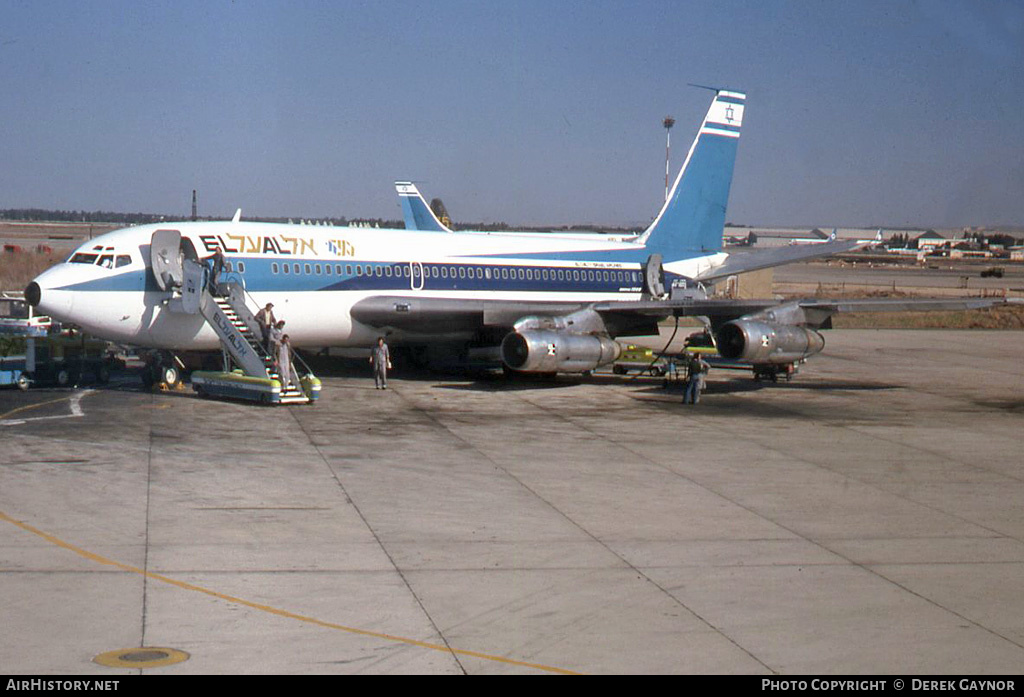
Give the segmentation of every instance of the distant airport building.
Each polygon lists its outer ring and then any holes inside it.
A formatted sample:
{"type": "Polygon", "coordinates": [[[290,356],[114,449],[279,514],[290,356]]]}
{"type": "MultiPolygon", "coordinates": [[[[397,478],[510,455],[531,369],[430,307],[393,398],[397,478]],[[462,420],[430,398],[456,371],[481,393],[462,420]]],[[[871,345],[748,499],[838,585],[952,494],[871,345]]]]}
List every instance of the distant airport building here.
{"type": "Polygon", "coordinates": [[[988,250],[965,249],[965,245],[958,245],[949,251],[949,259],[992,259],[992,253],[988,250]]]}
{"type": "Polygon", "coordinates": [[[913,238],[917,245],[917,249],[926,253],[935,251],[937,249],[949,245],[950,240],[933,230],[929,230],[913,238]]]}
{"type": "Polygon", "coordinates": [[[817,229],[769,228],[755,227],[727,227],[724,232],[726,244],[735,245],[741,244],[745,246],[769,247],[786,246],[791,244],[824,242],[828,239],[829,234],[817,229]]]}
{"type": "MultiPolygon", "coordinates": [[[[729,226],[724,229],[724,238],[726,245],[735,246],[777,247],[800,244],[822,243],[828,241],[832,234],[833,228],[781,228],[738,226],[729,226]]],[[[835,228],[836,238],[840,240],[848,240],[852,239],[867,240],[874,238],[878,228],[835,228]]],[[[883,233],[883,239],[890,235],[883,233]]]]}

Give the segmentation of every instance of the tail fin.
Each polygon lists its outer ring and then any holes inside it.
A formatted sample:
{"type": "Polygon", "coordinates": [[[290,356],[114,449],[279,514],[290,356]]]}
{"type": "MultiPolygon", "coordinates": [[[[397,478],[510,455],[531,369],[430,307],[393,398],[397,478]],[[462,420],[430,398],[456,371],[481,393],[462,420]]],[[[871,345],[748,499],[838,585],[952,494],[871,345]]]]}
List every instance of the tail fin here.
{"type": "Polygon", "coordinates": [[[410,182],[395,182],[395,186],[401,202],[406,230],[453,232],[447,227],[441,223],[431,210],[414,184],[410,182]]]}
{"type": "Polygon", "coordinates": [[[663,207],[654,221],[638,240],[650,251],[662,254],[666,260],[678,259],[692,252],[717,252],[722,249],[725,214],[744,111],[746,94],[734,91],[718,90],[663,207]]]}

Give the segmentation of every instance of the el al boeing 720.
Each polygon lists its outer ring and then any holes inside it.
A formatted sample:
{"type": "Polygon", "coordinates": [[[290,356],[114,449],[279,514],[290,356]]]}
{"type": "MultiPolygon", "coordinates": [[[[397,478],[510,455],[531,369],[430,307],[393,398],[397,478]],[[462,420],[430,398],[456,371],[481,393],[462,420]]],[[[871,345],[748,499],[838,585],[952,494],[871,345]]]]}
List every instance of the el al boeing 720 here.
{"type": "MultiPolygon", "coordinates": [[[[651,225],[638,237],[609,239],[599,235],[551,235],[451,231],[417,208],[422,230],[386,230],[245,222],[238,213],[231,221],[166,223],[121,229],[100,236],[79,247],[67,261],[44,272],[29,285],[25,295],[38,311],[77,325],[95,336],[131,345],[177,351],[226,348],[247,373],[265,376],[258,361],[246,360],[244,343],[230,325],[252,327],[251,310],[272,302],[295,347],[371,347],[382,334],[393,345],[429,355],[432,346],[488,353],[512,370],[538,373],[585,372],[614,361],[620,352],[615,336],[657,334],[659,321],[672,316],[704,317],[722,357],[768,369],[804,360],[824,348],[820,330],[835,312],[984,307],[993,300],[735,300],[707,298],[704,288],[731,275],[848,250],[858,243],[837,241],[778,249],[725,253],[722,247],[726,207],[745,109],[745,93],[718,89],[664,204],[651,225]],[[214,256],[225,270],[215,277],[208,263],[214,256]]],[[[402,204],[426,208],[419,194],[410,192],[402,204]]]]}

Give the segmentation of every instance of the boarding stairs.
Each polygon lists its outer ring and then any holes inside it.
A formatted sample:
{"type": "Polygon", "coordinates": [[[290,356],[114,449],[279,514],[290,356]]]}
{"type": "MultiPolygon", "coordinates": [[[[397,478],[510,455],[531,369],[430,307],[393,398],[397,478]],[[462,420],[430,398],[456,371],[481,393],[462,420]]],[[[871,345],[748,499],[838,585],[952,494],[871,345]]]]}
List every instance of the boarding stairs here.
{"type": "Polygon", "coordinates": [[[245,302],[244,291],[238,283],[219,284],[219,294],[207,293],[208,298],[203,304],[203,315],[221,338],[226,360],[230,357],[249,376],[264,377],[281,382],[278,404],[304,404],[310,401],[300,384],[282,378],[270,347],[262,345],[260,327],[245,302]]]}
{"type": "Polygon", "coordinates": [[[247,295],[241,277],[219,269],[216,262],[213,269],[199,259],[190,240],[182,238],[178,230],[162,229],[153,232],[150,248],[151,271],[156,285],[168,294],[162,305],[167,312],[202,316],[219,337],[223,351],[223,371],[197,371],[192,374],[192,387],[201,394],[254,400],[277,404],[297,404],[314,402],[319,396],[320,382],[297,355],[292,353],[293,380],[281,378],[271,347],[263,345],[260,327],[248,306],[247,295]]]}

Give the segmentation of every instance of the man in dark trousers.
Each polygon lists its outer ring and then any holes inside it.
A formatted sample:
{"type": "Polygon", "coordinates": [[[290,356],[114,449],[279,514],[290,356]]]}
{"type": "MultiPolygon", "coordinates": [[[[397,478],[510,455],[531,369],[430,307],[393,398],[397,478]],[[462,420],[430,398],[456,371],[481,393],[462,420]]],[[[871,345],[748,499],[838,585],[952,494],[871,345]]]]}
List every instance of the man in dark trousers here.
{"type": "Polygon", "coordinates": [[[370,358],[370,362],[374,370],[375,385],[376,389],[386,389],[387,385],[387,370],[391,368],[391,365],[388,347],[383,336],[377,339],[377,344],[372,350],[370,358]]]}
{"type": "Polygon", "coordinates": [[[709,364],[703,360],[697,352],[691,353],[687,362],[687,382],[683,400],[684,404],[699,404],[700,394],[704,384],[705,377],[710,368],[709,364]]]}
{"type": "Polygon", "coordinates": [[[219,246],[215,251],[214,255],[210,259],[210,266],[211,272],[210,279],[215,295],[218,294],[217,289],[219,282],[219,277],[224,270],[226,263],[225,257],[222,250],[219,246]]]}

